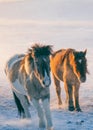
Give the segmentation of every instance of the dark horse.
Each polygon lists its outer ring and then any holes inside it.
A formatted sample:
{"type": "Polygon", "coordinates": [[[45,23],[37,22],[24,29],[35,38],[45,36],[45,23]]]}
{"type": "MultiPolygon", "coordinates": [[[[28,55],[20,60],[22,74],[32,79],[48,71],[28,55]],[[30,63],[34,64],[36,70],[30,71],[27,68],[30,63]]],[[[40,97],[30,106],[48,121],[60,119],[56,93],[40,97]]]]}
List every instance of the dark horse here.
{"type": "Polygon", "coordinates": [[[86,57],[86,51],[87,51],[86,49],[83,53],[83,51],[77,51],[73,49],[61,49],[63,50],[59,50],[56,52],[51,56],[51,60],[50,64],[52,73],[53,75],[54,83],[56,87],[56,91],[58,99],[58,104],[60,105],[62,104],[61,97],[61,92],[60,81],[63,81],[64,83],[64,85],[66,93],[66,101],[68,104],[68,109],[71,111],[75,110],[77,111],[81,111],[81,109],[79,103],[79,93],[80,83],[85,82],[86,80],[86,73],[88,72],[87,69],[87,61],[85,55],[86,57]]]}
{"type": "Polygon", "coordinates": [[[52,52],[52,47],[48,45],[47,45],[36,44],[31,47],[26,55],[22,54],[13,56],[7,63],[6,66],[5,71],[8,78],[11,84],[11,86],[15,101],[16,104],[21,117],[26,118],[30,118],[30,113],[28,108],[29,106],[29,101],[33,101],[32,102],[35,106],[37,110],[39,119],[39,127],[47,127],[47,130],[53,130],[52,123],[50,108],[50,101],[49,103],[50,96],[50,92],[49,87],[51,83],[50,72],[50,56],[52,52]],[[41,104],[42,102],[42,106],[41,104]]]}

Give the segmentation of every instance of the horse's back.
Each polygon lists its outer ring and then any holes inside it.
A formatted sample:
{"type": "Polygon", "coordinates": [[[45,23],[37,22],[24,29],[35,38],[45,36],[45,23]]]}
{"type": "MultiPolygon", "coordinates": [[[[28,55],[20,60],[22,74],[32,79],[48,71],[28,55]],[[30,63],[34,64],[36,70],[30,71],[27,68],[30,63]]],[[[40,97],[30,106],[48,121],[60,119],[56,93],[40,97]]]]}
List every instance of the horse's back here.
{"type": "Polygon", "coordinates": [[[62,66],[63,68],[62,62],[64,55],[66,51],[65,49],[60,49],[62,50],[59,50],[53,53],[53,54],[50,59],[50,62],[51,70],[54,76],[58,79],[62,80],[63,71],[62,66]]]}
{"type": "Polygon", "coordinates": [[[62,49],[60,50],[59,50],[53,53],[51,57],[51,63],[52,61],[54,65],[54,62],[56,64],[60,63],[62,60],[66,52],[66,49],[62,49]]]}
{"type": "Polygon", "coordinates": [[[5,72],[7,76],[10,81],[13,80],[16,75],[16,74],[18,71],[20,64],[20,63],[24,57],[24,54],[20,54],[20,55],[17,54],[15,55],[8,60],[5,67],[5,72]]]}
{"type": "Polygon", "coordinates": [[[13,56],[7,61],[6,65],[7,65],[10,70],[14,64],[19,61],[23,59],[24,55],[25,54],[17,54],[13,56]]]}

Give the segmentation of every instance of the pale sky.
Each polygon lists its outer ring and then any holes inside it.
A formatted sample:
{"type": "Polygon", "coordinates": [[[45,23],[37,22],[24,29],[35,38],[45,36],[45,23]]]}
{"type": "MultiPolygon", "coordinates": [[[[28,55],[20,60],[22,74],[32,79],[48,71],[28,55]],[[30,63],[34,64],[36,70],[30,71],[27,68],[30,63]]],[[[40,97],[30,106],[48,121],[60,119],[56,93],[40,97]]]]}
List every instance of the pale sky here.
{"type": "Polygon", "coordinates": [[[24,1],[25,0],[0,0],[1,3],[5,3],[12,2],[24,1]]]}
{"type": "Polygon", "coordinates": [[[49,19],[50,20],[89,20],[93,20],[93,0],[0,0],[0,19],[3,18],[23,19],[28,19],[45,20],[49,19]]]}
{"type": "Polygon", "coordinates": [[[54,44],[55,48],[66,47],[73,47],[77,48],[77,47],[81,48],[81,46],[85,48],[85,44],[91,46],[93,43],[93,0],[0,0],[0,54],[4,54],[2,55],[1,55],[0,59],[5,60],[6,60],[5,57],[7,57],[13,54],[13,53],[22,51],[26,49],[30,43],[35,42],[42,42],[50,44],[54,44]]]}

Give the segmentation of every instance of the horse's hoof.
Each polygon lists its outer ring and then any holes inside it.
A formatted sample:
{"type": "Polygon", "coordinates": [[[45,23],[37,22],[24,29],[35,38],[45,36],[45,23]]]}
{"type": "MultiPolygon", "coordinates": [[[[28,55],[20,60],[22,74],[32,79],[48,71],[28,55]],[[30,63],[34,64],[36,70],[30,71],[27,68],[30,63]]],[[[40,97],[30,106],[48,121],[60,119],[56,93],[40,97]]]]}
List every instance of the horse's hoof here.
{"type": "Polygon", "coordinates": [[[62,101],[60,101],[59,100],[58,105],[62,105],[62,101]]]}
{"type": "Polygon", "coordinates": [[[74,111],[75,109],[73,106],[71,107],[69,107],[69,111],[74,111]]]}
{"type": "Polygon", "coordinates": [[[54,128],[52,127],[48,128],[46,129],[48,130],[54,130],[54,128]]]}
{"type": "Polygon", "coordinates": [[[46,128],[45,123],[41,123],[40,121],[39,126],[39,128],[45,128],[45,126],[46,128]]]}
{"type": "Polygon", "coordinates": [[[60,102],[62,101],[58,102],[58,109],[62,109],[62,102],[60,102]]]}
{"type": "Polygon", "coordinates": [[[60,105],[58,105],[58,109],[62,109],[63,108],[62,104],[60,105]]]}
{"type": "Polygon", "coordinates": [[[79,108],[75,108],[75,111],[80,112],[81,112],[83,111],[79,108]]]}

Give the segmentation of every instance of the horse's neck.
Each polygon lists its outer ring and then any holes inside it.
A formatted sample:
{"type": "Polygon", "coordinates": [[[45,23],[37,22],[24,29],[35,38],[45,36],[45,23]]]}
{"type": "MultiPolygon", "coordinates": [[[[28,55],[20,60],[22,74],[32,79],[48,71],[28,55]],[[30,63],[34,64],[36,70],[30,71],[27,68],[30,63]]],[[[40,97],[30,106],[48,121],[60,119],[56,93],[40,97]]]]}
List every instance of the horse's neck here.
{"type": "Polygon", "coordinates": [[[78,82],[76,75],[73,70],[73,68],[70,63],[69,60],[65,59],[64,64],[64,70],[63,68],[64,72],[64,79],[68,80],[69,82],[73,84],[74,83],[78,82]]]}
{"type": "Polygon", "coordinates": [[[34,70],[30,75],[30,79],[33,83],[34,84],[38,83],[39,82],[36,76],[35,75],[34,70]]]}
{"type": "Polygon", "coordinates": [[[28,75],[26,75],[26,80],[25,78],[26,82],[31,81],[33,80],[35,76],[34,75],[34,71],[33,71],[28,75]]]}
{"type": "Polygon", "coordinates": [[[73,68],[70,64],[70,60],[69,62],[70,59],[67,57],[64,61],[64,71],[68,72],[66,73],[69,74],[73,73],[73,68]]]}

